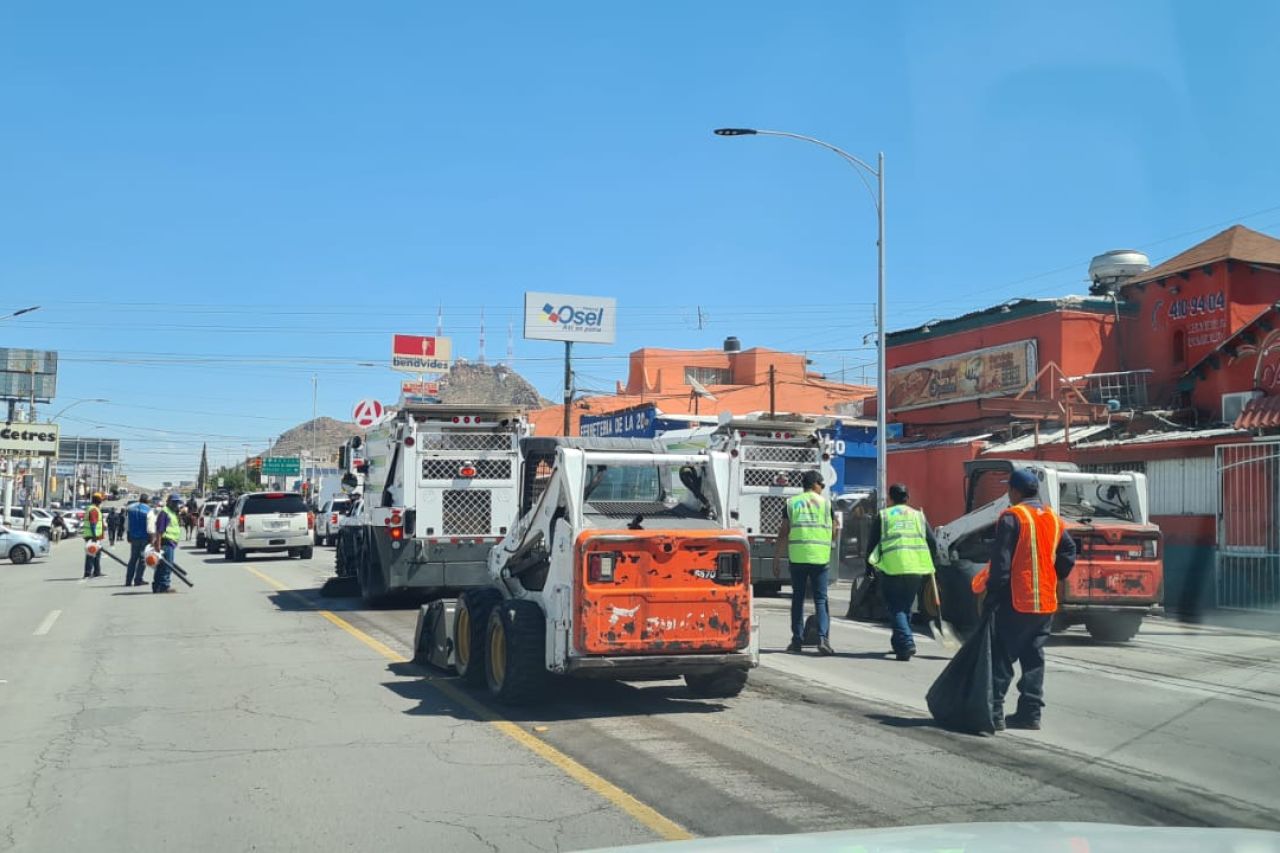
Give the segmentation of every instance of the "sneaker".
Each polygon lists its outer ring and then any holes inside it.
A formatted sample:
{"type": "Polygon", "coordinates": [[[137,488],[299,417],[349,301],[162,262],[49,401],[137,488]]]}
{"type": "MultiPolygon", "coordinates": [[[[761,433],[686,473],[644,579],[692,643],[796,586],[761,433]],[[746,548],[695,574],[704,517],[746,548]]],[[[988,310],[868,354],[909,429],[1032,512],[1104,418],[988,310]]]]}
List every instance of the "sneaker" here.
{"type": "Polygon", "coordinates": [[[831,656],[836,654],[826,638],[821,638],[817,646],[819,654],[823,656],[831,656]]]}
{"type": "Polygon", "coordinates": [[[1007,717],[1004,723],[1007,728],[1036,731],[1041,730],[1041,722],[1039,717],[1018,712],[1007,717]]]}
{"type": "Polygon", "coordinates": [[[802,652],[803,646],[801,641],[793,639],[786,648],[787,653],[795,653],[797,654],[802,652]]]}
{"type": "Polygon", "coordinates": [[[894,652],[898,661],[909,661],[916,653],[916,648],[913,646],[903,650],[894,652]]]}

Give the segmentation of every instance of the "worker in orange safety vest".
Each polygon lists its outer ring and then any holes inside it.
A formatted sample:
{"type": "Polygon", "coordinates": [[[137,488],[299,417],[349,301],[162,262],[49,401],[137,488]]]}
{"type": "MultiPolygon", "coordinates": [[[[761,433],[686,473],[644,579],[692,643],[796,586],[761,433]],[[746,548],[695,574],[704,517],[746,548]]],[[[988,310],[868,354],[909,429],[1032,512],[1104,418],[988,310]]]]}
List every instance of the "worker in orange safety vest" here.
{"type": "Polygon", "coordinates": [[[974,592],[986,591],[984,610],[993,614],[995,629],[993,645],[993,720],[997,731],[1009,728],[1040,730],[1044,700],[1045,646],[1057,604],[1057,581],[1068,577],[1076,561],[1076,547],[1055,511],[1039,502],[1039,482],[1032,470],[1016,469],[1010,475],[1008,491],[1010,506],[998,519],[990,564],[974,580],[974,592]],[[1012,681],[1015,661],[1019,663],[1022,675],[1018,683],[1019,697],[1017,711],[1006,720],[1003,709],[1005,696],[1012,681]]]}

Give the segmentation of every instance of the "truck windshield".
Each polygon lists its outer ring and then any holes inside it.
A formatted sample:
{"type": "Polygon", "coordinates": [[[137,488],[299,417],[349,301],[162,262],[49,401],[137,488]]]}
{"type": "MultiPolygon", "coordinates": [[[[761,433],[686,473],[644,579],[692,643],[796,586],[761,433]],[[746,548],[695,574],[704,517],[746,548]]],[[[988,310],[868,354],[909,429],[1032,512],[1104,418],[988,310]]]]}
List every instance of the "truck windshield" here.
{"type": "Polygon", "coordinates": [[[1136,502],[1132,484],[1101,481],[1086,475],[1059,475],[1059,513],[1064,519],[1077,521],[1106,519],[1132,522],[1136,520],[1136,502]]]}
{"type": "Polygon", "coordinates": [[[644,465],[588,465],[584,496],[585,512],[592,514],[610,516],[633,516],[679,518],[705,518],[710,516],[710,496],[707,492],[705,471],[703,466],[667,464],[644,465]]]}

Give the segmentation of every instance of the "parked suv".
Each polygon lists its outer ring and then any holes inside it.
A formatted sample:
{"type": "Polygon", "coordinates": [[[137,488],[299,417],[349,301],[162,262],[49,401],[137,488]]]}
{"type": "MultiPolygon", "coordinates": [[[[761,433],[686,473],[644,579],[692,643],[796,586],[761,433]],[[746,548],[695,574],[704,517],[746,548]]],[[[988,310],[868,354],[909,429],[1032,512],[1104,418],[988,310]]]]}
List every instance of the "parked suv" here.
{"type": "Polygon", "coordinates": [[[314,538],[314,544],[332,545],[336,543],[340,520],[349,514],[351,507],[351,500],[347,495],[333,497],[323,504],[315,525],[314,538]]]}
{"type": "Polygon", "coordinates": [[[210,500],[204,503],[200,508],[197,520],[195,548],[208,548],[209,532],[212,526],[212,520],[220,506],[222,502],[210,500]]]}
{"type": "Polygon", "coordinates": [[[216,554],[226,546],[228,530],[232,524],[232,514],[236,501],[232,500],[218,501],[216,512],[204,518],[207,525],[205,532],[205,549],[207,554],[216,554]]]}
{"type": "Polygon", "coordinates": [[[313,556],[312,536],[315,519],[300,494],[289,492],[255,492],[243,495],[236,501],[231,514],[231,524],[227,534],[226,555],[227,560],[243,561],[249,552],[288,552],[289,556],[309,559],[313,556]]]}

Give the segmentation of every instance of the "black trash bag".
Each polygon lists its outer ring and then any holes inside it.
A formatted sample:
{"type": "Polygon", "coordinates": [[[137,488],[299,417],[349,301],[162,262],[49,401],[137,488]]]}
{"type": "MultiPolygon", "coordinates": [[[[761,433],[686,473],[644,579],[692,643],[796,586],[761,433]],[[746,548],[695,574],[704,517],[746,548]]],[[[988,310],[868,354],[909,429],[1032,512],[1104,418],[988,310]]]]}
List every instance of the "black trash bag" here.
{"type": "Polygon", "coordinates": [[[879,573],[869,577],[865,576],[854,581],[849,604],[846,614],[846,618],[859,621],[880,622],[886,621],[888,617],[887,609],[884,605],[882,596],[879,590],[879,573]]]}
{"type": "Polygon", "coordinates": [[[804,625],[802,639],[802,645],[807,646],[818,646],[820,639],[818,631],[818,623],[816,614],[811,614],[806,619],[804,625]]]}
{"type": "Polygon", "coordinates": [[[929,689],[926,698],[928,708],[936,722],[944,728],[967,733],[994,733],[992,661],[994,625],[992,613],[985,613],[974,633],[964,643],[929,689]]]}

